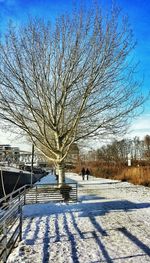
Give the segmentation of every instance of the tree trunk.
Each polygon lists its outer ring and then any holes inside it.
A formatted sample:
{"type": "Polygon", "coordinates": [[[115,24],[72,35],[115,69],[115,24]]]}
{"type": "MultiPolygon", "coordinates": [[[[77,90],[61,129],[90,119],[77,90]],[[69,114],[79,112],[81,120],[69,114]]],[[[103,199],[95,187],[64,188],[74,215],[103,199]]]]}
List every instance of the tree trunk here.
{"type": "Polygon", "coordinates": [[[56,173],[58,176],[58,184],[61,186],[65,181],[65,176],[64,163],[58,163],[56,166],[56,173]]]}

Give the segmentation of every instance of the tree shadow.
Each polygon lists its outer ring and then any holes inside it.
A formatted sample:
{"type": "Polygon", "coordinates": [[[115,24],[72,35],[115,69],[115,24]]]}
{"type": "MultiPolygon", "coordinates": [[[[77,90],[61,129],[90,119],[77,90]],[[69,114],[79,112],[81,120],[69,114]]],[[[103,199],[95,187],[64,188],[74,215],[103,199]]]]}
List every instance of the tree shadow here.
{"type": "MultiPolygon", "coordinates": [[[[42,216],[41,216],[36,220],[35,224],[36,226],[33,237],[31,238],[33,239],[28,239],[27,237],[26,241],[26,244],[29,245],[34,245],[36,240],[37,240],[40,229],[40,227],[39,227],[42,216]]],[[[31,223],[30,225],[30,229],[27,228],[26,230],[26,234],[27,234],[32,230],[31,227],[31,223]]],[[[25,235],[25,234],[24,232],[23,239],[25,235]]]]}
{"type": "MultiPolygon", "coordinates": [[[[55,204],[40,204],[39,210],[37,206],[32,210],[33,212],[32,216],[30,219],[31,213],[29,216],[30,220],[23,234],[24,240],[30,231],[33,218],[38,216],[37,210],[41,216],[47,215],[46,219],[44,237],[42,240],[43,246],[43,258],[42,262],[48,262],[50,255],[50,251],[52,242],[63,242],[63,238],[67,236],[67,241],[69,241],[71,249],[71,257],[74,262],[79,263],[78,253],[77,246],[77,239],[85,240],[89,238],[93,238],[98,246],[105,260],[103,261],[110,263],[115,259],[111,259],[107,250],[103,243],[99,234],[103,237],[108,236],[107,232],[99,223],[96,218],[96,216],[100,216],[110,212],[111,211],[117,212],[122,211],[126,212],[139,209],[150,208],[150,203],[137,203],[131,202],[127,200],[107,200],[103,197],[98,197],[93,195],[91,198],[91,202],[89,198],[88,200],[90,202],[71,204],[65,204],[61,205],[55,204]],[[90,221],[94,227],[94,231],[90,232],[82,232],[82,227],[77,224],[76,218],[74,214],[75,212],[79,212],[78,217],[87,217],[90,221]],[[55,217],[55,233],[54,237],[50,236],[50,228],[49,221],[51,216],[55,217]],[[58,215],[63,215],[63,221],[64,229],[66,234],[61,234],[60,230],[59,221],[58,215]],[[71,222],[76,233],[73,233],[67,218],[67,214],[68,212],[71,218],[71,222]]],[[[147,246],[125,228],[119,228],[115,230],[119,230],[121,232],[127,237],[143,251],[146,255],[150,256],[150,248],[147,246]]],[[[27,244],[34,245],[35,241],[38,237],[40,229],[39,222],[40,224],[40,216],[36,222],[36,228],[32,240],[27,240],[27,244]]],[[[116,260],[128,258],[132,257],[145,256],[142,254],[138,254],[125,257],[120,257],[116,258],[116,260]]]]}
{"type": "Polygon", "coordinates": [[[130,240],[140,248],[143,252],[149,256],[150,256],[150,247],[149,247],[146,245],[141,241],[134,235],[130,232],[124,227],[119,228],[117,229],[122,233],[130,240]]]}
{"type": "Polygon", "coordinates": [[[98,222],[97,222],[95,217],[93,216],[89,216],[89,218],[94,227],[97,231],[99,233],[103,236],[108,236],[108,235],[105,229],[102,228],[98,222]]]}
{"type": "MultiPolygon", "coordinates": [[[[104,245],[98,236],[96,232],[97,231],[99,233],[103,236],[108,236],[106,230],[104,230],[96,220],[95,217],[91,217],[89,218],[94,227],[96,231],[94,231],[91,232],[91,238],[95,238],[94,239],[103,255],[107,263],[112,263],[112,260],[107,251],[104,245]]],[[[81,239],[86,239],[86,236],[87,232],[82,232],[77,224],[77,223],[74,216],[72,212],[70,212],[71,217],[73,225],[78,234],[81,239]]],[[[76,244],[75,242],[76,241],[72,242],[72,251],[76,252],[75,253],[75,255],[72,253],[74,259],[76,260],[77,252],[75,248],[76,244]]],[[[67,234],[70,235],[70,232],[68,226],[67,229],[67,234]]],[[[77,261],[72,261],[75,262],[79,262],[77,261]]],[[[65,222],[66,224],[66,219],[65,222]]]]}
{"type": "MultiPolygon", "coordinates": [[[[25,241],[26,245],[35,245],[36,242],[38,238],[38,234],[40,233],[40,222],[42,217],[39,217],[38,220],[36,220],[35,224],[36,226],[34,231],[31,229],[31,225],[33,221],[34,218],[31,218],[31,219],[23,234],[23,238],[25,241]],[[26,238],[26,237],[31,230],[32,230],[33,236],[31,239],[26,238]]],[[[46,217],[45,226],[45,232],[43,240],[42,238],[43,252],[43,257],[42,262],[45,263],[49,262],[50,251],[49,250],[50,237],[49,234],[50,230],[49,221],[49,216],[46,217]]],[[[57,229],[56,232],[57,234],[57,229]]]]}
{"type": "MultiPolygon", "coordinates": [[[[99,238],[97,234],[94,230],[93,233],[93,235],[95,239],[97,244],[99,247],[99,248],[101,251],[105,259],[105,262],[109,263],[113,263],[113,262],[106,249],[104,245],[100,239],[100,236],[99,238]]],[[[99,227],[98,228],[99,230],[99,227]]]]}
{"type": "Polygon", "coordinates": [[[80,201],[83,202],[81,201],[92,200],[99,200],[106,199],[104,197],[100,197],[93,194],[92,195],[88,196],[90,195],[83,195],[79,197],[79,201],[80,201]]]}
{"type": "Polygon", "coordinates": [[[58,216],[56,213],[55,222],[55,242],[59,242],[60,240],[60,234],[58,220],[58,216]]]}
{"type": "Polygon", "coordinates": [[[34,219],[34,217],[31,217],[29,220],[29,221],[24,231],[23,230],[22,238],[25,239],[27,235],[31,230],[31,226],[34,219]]]}
{"type": "Polygon", "coordinates": [[[93,184],[93,180],[91,183],[90,180],[86,181],[88,180],[83,180],[82,182],[77,182],[79,183],[77,184],[82,186],[82,183],[83,181],[87,187],[87,185],[90,185],[92,186],[97,185],[106,185],[104,184],[108,185],[112,185],[119,184],[122,183],[120,181],[108,182],[94,182],[93,184]]]}
{"type": "MultiPolygon", "coordinates": [[[[37,205],[39,204],[33,205],[28,205],[27,208],[25,207],[23,212],[25,217],[31,218],[36,217],[43,216],[47,216],[65,213],[66,212],[81,212],[80,216],[88,216],[89,213],[96,213],[96,215],[105,215],[105,214],[110,212],[111,211],[126,211],[124,212],[141,209],[150,208],[150,203],[136,203],[126,200],[113,200],[105,201],[108,200],[104,197],[97,198],[92,196],[91,201],[91,203],[89,198],[88,201],[90,202],[86,202],[66,204],[61,205],[59,204],[50,203],[37,205]]],[[[29,228],[30,226],[26,227],[29,228]]]]}
{"type": "Polygon", "coordinates": [[[43,258],[42,262],[44,263],[48,263],[49,262],[50,252],[50,236],[49,232],[50,233],[49,218],[47,215],[45,225],[45,234],[43,240],[43,258]]]}
{"type": "Polygon", "coordinates": [[[71,257],[73,261],[73,262],[78,263],[79,263],[79,261],[77,251],[77,247],[75,237],[70,230],[68,224],[66,214],[64,214],[64,228],[67,234],[67,235],[69,238],[71,246],[71,257]]]}
{"type": "Polygon", "coordinates": [[[84,239],[84,235],[82,231],[80,229],[78,225],[72,212],[72,210],[70,213],[73,225],[77,233],[78,233],[80,238],[83,239],[84,239]]]}
{"type": "MultiPolygon", "coordinates": [[[[141,257],[145,257],[145,253],[143,254],[139,254],[126,256],[122,256],[113,258],[113,261],[116,260],[114,261],[119,260],[124,259],[122,260],[128,259],[132,259],[140,257],[140,262],[143,262],[144,263],[144,261],[141,261],[141,257]]],[[[130,261],[132,262],[136,262],[137,259],[134,260],[136,261],[130,261]]],[[[123,262],[125,262],[124,260],[123,262]]]]}
{"type": "Polygon", "coordinates": [[[113,211],[115,212],[120,210],[121,211],[127,212],[129,211],[141,209],[150,208],[150,203],[134,203],[130,201],[126,200],[112,200],[114,201],[90,202],[86,203],[86,202],[81,204],[80,207],[79,212],[81,209],[81,212],[80,216],[83,217],[89,216],[89,214],[92,214],[97,216],[100,215],[106,215],[104,214],[111,212],[109,211],[113,211]]]}

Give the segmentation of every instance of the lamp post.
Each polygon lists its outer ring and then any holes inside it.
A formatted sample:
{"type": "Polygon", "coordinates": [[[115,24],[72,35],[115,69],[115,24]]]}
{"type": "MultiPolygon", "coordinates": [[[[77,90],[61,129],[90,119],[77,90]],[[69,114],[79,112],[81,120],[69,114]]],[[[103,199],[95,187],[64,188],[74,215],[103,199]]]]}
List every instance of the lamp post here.
{"type": "Polygon", "coordinates": [[[34,156],[34,144],[32,144],[32,153],[31,166],[31,187],[33,183],[33,170],[34,156]]]}
{"type": "Polygon", "coordinates": [[[132,166],[131,165],[131,154],[129,152],[128,157],[128,167],[132,166]]]}

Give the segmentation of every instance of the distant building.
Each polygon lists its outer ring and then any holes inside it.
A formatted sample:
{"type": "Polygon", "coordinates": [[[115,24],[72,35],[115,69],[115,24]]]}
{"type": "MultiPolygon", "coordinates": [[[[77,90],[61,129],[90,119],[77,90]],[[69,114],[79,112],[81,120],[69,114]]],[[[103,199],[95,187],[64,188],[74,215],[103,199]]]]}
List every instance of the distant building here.
{"type": "MultiPolygon", "coordinates": [[[[48,163],[47,159],[38,151],[35,151],[34,154],[34,159],[33,157],[34,165],[39,166],[46,166],[48,163]]],[[[32,153],[28,151],[20,151],[20,162],[23,163],[27,164],[31,164],[32,160],[32,153]]]]}
{"type": "MultiPolygon", "coordinates": [[[[8,164],[15,163],[17,164],[22,163],[31,163],[32,157],[32,153],[27,151],[23,151],[18,148],[20,147],[12,147],[11,145],[7,144],[0,144],[0,162],[7,162],[8,164]]],[[[77,164],[79,160],[79,149],[76,143],[75,143],[73,144],[72,144],[65,160],[65,163],[69,166],[77,164]]],[[[34,163],[38,165],[42,165],[42,163],[44,164],[48,162],[46,158],[40,153],[37,150],[34,154],[34,163]]]]}
{"type": "Polygon", "coordinates": [[[15,162],[15,163],[19,162],[20,155],[20,151],[19,147],[12,147],[11,145],[7,144],[0,144],[0,162],[9,162],[7,163],[15,162]]]}

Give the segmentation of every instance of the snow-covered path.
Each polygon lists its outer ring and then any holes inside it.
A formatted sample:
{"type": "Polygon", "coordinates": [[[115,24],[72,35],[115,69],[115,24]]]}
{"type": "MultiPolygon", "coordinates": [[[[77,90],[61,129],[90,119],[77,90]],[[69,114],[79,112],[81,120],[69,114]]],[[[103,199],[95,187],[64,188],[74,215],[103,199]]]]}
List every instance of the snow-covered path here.
{"type": "Polygon", "coordinates": [[[23,262],[29,263],[34,262],[47,263],[45,262],[60,263],[79,263],[118,262],[150,262],[150,189],[141,186],[137,186],[124,182],[115,181],[104,179],[98,179],[90,177],[90,181],[82,181],[80,176],[73,174],[67,174],[68,181],[77,181],[79,185],[78,194],[79,192],[79,202],[76,204],[57,204],[29,205],[24,207],[23,241],[19,245],[8,258],[8,263],[23,262]]]}

